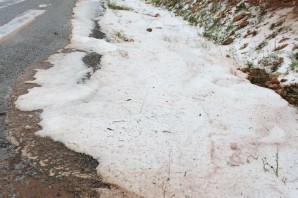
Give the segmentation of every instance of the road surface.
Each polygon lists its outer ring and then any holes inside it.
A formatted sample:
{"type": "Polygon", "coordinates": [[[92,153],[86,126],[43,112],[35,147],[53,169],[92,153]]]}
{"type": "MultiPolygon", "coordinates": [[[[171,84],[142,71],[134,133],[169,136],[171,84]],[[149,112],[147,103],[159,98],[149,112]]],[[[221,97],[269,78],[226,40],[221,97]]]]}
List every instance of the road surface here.
{"type": "MultiPolygon", "coordinates": [[[[62,48],[67,44],[71,30],[71,26],[70,22],[72,15],[72,10],[75,4],[75,0],[0,0],[0,177],[0,197],[2,197],[4,190],[1,189],[10,183],[8,178],[14,178],[7,174],[8,166],[12,162],[8,160],[20,161],[19,167],[26,167],[30,166],[27,162],[23,162],[19,154],[4,138],[5,124],[5,118],[8,107],[8,101],[12,87],[18,78],[24,71],[28,67],[44,59],[49,55],[62,48]]],[[[10,195],[14,196],[17,191],[14,185],[8,188],[11,190],[10,195]]],[[[18,174],[23,171],[18,170],[17,166],[8,174],[13,174],[15,170],[18,174]]],[[[24,171],[22,179],[26,179],[30,173],[24,171]]]]}
{"type": "Polygon", "coordinates": [[[7,112],[7,101],[12,86],[16,80],[24,70],[27,67],[43,59],[47,56],[59,49],[64,47],[68,42],[71,28],[70,21],[75,0],[43,0],[39,1],[31,0],[0,0],[0,36],[1,34],[1,28],[15,19],[33,10],[45,10],[45,12],[36,17],[34,20],[26,24],[21,28],[17,29],[5,38],[0,40],[0,114],[0,136],[3,137],[4,125],[4,119],[3,112],[7,112]]]}

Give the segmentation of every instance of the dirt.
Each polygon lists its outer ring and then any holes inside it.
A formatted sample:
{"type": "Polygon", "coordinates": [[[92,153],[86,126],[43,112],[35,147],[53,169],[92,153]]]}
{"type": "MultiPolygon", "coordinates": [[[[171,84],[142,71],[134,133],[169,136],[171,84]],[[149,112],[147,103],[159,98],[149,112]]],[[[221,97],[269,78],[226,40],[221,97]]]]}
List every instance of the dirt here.
{"type": "Polygon", "coordinates": [[[8,142],[6,141],[0,142],[1,148],[10,149],[10,154],[0,160],[0,189],[1,193],[0,197],[18,197],[23,198],[32,197],[87,197],[137,197],[137,196],[122,189],[115,185],[102,182],[101,176],[97,173],[96,168],[99,164],[98,161],[87,155],[75,152],[67,148],[59,142],[55,142],[48,138],[43,138],[35,135],[35,132],[41,129],[39,125],[41,111],[22,112],[15,107],[14,103],[19,96],[27,93],[28,89],[39,86],[38,85],[25,83],[25,81],[34,80],[35,69],[47,69],[53,66],[47,62],[42,62],[29,68],[20,78],[13,89],[9,109],[6,120],[8,128],[7,135],[8,142]]]}
{"type": "MultiPolygon", "coordinates": [[[[298,0],[248,0],[247,2],[251,4],[252,5],[262,5],[260,4],[266,5],[267,8],[280,8],[289,7],[298,6],[298,0]]],[[[239,3],[239,0],[229,0],[229,2],[233,5],[239,3]]]]}
{"type": "Polygon", "coordinates": [[[105,33],[102,32],[98,23],[98,21],[94,21],[94,27],[91,34],[88,36],[98,39],[104,39],[106,37],[105,33]]]}
{"type": "Polygon", "coordinates": [[[96,70],[100,69],[100,66],[102,55],[99,54],[95,52],[91,52],[93,53],[88,53],[87,55],[83,57],[82,61],[83,61],[85,65],[91,68],[92,68],[93,72],[98,71],[96,70]]]}
{"type": "Polygon", "coordinates": [[[252,84],[256,84],[256,85],[274,90],[274,91],[291,104],[298,107],[298,84],[284,85],[281,83],[286,82],[286,79],[281,79],[279,82],[278,77],[279,76],[274,74],[269,74],[263,69],[258,69],[242,68],[241,71],[248,74],[248,79],[252,84]]]}

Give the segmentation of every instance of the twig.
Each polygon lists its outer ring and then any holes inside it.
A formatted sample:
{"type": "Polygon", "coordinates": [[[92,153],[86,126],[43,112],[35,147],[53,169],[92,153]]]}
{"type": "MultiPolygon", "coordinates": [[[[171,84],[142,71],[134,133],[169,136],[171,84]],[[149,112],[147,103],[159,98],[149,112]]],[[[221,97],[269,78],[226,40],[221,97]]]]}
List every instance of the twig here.
{"type": "Polygon", "coordinates": [[[172,150],[170,150],[169,154],[169,158],[168,171],[168,180],[167,181],[171,180],[170,179],[171,171],[171,158],[172,150]]]}
{"type": "Polygon", "coordinates": [[[143,109],[143,108],[148,95],[149,91],[149,89],[147,89],[147,92],[142,104],[140,111],[141,114],[143,109]]]}

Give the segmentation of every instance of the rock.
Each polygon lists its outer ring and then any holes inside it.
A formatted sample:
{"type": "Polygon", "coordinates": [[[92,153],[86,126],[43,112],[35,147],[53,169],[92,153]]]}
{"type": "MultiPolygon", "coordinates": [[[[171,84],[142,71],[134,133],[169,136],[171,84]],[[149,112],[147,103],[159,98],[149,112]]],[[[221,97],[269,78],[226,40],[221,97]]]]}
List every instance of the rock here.
{"type": "Polygon", "coordinates": [[[147,28],[148,33],[149,32],[152,32],[152,28],[147,28]]]}
{"type": "Polygon", "coordinates": [[[160,15],[161,14],[157,13],[153,16],[156,17],[160,17],[160,15]]]}
{"type": "Polygon", "coordinates": [[[222,42],[222,45],[229,45],[233,43],[234,42],[234,38],[229,37],[229,38],[222,42]]]}
{"type": "Polygon", "coordinates": [[[281,79],[280,82],[282,83],[287,81],[287,79],[281,79]]]}

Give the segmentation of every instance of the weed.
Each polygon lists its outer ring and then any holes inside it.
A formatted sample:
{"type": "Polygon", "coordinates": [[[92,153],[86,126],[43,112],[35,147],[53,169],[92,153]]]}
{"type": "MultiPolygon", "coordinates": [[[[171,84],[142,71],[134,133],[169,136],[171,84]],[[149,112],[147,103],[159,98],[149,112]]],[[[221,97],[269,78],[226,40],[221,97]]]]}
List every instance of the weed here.
{"type": "Polygon", "coordinates": [[[241,11],[242,10],[246,10],[247,8],[244,2],[242,2],[236,6],[236,10],[235,11],[236,13],[241,11]]]}
{"type": "Polygon", "coordinates": [[[270,55],[266,57],[265,57],[258,62],[258,63],[264,67],[271,67],[271,71],[274,72],[276,72],[280,66],[284,63],[284,59],[282,57],[278,57],[276,54],[272,54],[270,55]]]}
{"type": "Polygon", "coordinates": [[[254,68],[254,66],[253,62],[249,61],[247,61],[245,65],[248,66],[246,67],[250,69],[254,68]]]}
{"type": "Polygon", "coordinates": [[[276,176],[277,177],[279,177],[279,150],[277,146],[277,149],[275,157],[275,167],[274,167],[267,162],[267,158],[266,157],[262,159],[263,164],[263,168],[265,172],[267,172],[271,169],[272,169],[276,176]]]}
{"type": "Polygon", "coordinates": [[[213,2],[210,9],[210,12],[214,14],[215,13],[219,11],[221,7],[221,5],[219,3],[215,2],[213,2]]]}
{"type": "Polygon", "coordinates": [[[298,68],[298,53],[294,54],[296,53],[292,53],[290,56],[290,58],[291,62],[289,66],[291,66],[289,67],[293,70],[297,68],[298,68]]]}
{"type": "Polygon", "coordinates": [[[256,48],[257,51],[262,49],[269,44],[268,43],[265,39],[265,41],[262,41],[256,48]]]}
{"type": "Polygon", "coordinates": [[[267,39],[271,39],[275,38],[278,34],[279,33],[275,31],[273,32],[267,37],[265,38],[267,39]]]}
{"type": "Polygon", "coordinates": [[[275,23],[273,23],[271,24],[269,29],[272,30],[276,28],[277,27],[283,26],[281,25],[285,22],[283,21],[279,21],[275,23]]]}
{"type": "Polygon", "coordinates": [[[128,11],[132,9],[125,6],[122,6],[118,5],[114,2],[109,1],[107,5],[108,5],[108,8],[115,10],[121,10],[128,11]]]}
{"type": "Polygon", "coordinates": [[[127,36],[120,32],[116,32],[115,34],[116,40],[121,42],[122,41],[129,42],[133,42],[133,39],[131,39],[127,38],[127,36]]]}

